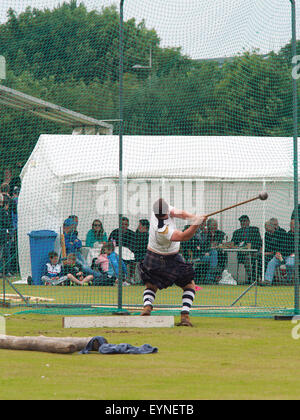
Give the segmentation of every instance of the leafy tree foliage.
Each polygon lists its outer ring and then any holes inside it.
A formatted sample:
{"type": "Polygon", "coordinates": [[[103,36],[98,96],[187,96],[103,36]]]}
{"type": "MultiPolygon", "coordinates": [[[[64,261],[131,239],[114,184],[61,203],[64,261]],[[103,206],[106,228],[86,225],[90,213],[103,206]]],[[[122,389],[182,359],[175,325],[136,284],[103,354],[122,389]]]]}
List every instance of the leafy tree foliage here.
{"type": "MultiPolygon", "coordinates": [[[[161,48],[158,36],[154,30],[147,29],[144,21],[137,23],[133,18],[124,24],[124,113],[126,134],[203,135],[292,136],[291,44],[287,45],[277,54],[273,52],[264,58],[257,50],[246,52],[220,67],[217,62],[204,61],[198,62],[182,54],[180,48],[161,48]],[[148,69],[150,49],[153,57],[152,68],[148,69]],[[135,68],[136,63],[146,68],[135,68]]],[[[18,16],[11,8],[8,12],[8,21],[0,26],[0,54],[6,57],[8,70],[7,86],[98,119],[119,119],[119,13],[115,7],[102,8],[101,12],[87,10],[85,6],[73,0],[52,10],[41,10],[28,8],[18,16]]],[[[1,106],[0,133],[1,137],[0,162],[2,166],[14,166],[16,161],[25,163],[41,133],[69,133],[67,128],[44,120],[27,113],[1,106]]],[[[117,122],[114,133],[118,133],[117,122]]]]}

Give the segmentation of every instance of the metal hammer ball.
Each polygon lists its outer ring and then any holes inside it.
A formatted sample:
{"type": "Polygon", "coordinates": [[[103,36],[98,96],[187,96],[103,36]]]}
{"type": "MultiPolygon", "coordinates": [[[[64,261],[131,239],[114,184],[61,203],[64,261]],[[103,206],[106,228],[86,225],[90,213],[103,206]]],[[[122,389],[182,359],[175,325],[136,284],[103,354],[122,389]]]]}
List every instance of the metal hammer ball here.
{"type": "Polygon", "coordinates": [[[267,200],[268,198],[268,193],[265,191],[261,192],[259,195],[259,199],[262,200],[267,200]]]}

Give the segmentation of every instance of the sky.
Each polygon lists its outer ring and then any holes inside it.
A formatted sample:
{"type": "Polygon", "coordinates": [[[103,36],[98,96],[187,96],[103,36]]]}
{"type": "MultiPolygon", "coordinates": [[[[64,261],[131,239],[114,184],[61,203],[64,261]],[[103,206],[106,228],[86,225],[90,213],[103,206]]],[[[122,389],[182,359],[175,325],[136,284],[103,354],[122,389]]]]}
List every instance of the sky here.
{"type": "MultiPolygon", "coordinates": [[[[183,53],[195,59],[222,57],[235,55],[254,48],[259,49],[262,54],[273,50],[277,51],[291,40],[291,6],[289,0],[215,0],[211,1],[205,0],[124,0],[124,20],[135,17],[137,22],[144,20],[148,29],[155,29],[160,39],[162,47],[181,47],[183,53]]],[[[0,7],[0,22],[6,22],[6,14],[9,7],[20,13],[28,6],[39,9],[56,7],[63,0],[2,0],[0,7]]],[[[100,11],[102,7],[114,4],[119,8],[119,0],[82,0],[89,10],[96,9],[100,11]]],[[[297,31],[300,39],[300,7],[297,7],[297,31]]]]}

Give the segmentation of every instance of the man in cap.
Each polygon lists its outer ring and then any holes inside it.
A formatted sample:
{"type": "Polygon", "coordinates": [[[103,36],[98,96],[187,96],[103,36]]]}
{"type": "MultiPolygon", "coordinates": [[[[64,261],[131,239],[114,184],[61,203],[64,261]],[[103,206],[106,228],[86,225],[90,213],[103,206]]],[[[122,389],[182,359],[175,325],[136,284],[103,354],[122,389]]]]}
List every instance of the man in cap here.
{"type": "MultiPolygon", "coordinates": [[[[231,242],[233,242],[235,246],[242,247],[248,247],[252,249],[260,250],[262,246],[262,241],[260,233],[259,228],[254,226],[250,226],[250,220],[248,215],[243,215],[239,217],[241,228],[233,232],[233,234],[231,242]]],[[[255,260],[257,257],[257,255],[246,253],[241,253],[241,252],[237,254],[238,263],[244,265],[248,279],[247,278],[247,283],[251,283],[251,278],[254,282],[256,279],[255,260]]]]}
{"type": "Polygon", "coordinates": [[[65,238],[66,251],[67,255],[71,253],[75,253],[77,255],[81,248],[82,248],[82,244],[81,240],[78,239],[76,231],[76,224],[74,220],[74,219],[69,217],[69,218],[65,220],[63,226],[63,230],[65,238]]]}
{"type": "Polygon", "coordinates": [[[183,326],[192,326],[189,316],[190,311],[195,295],[195,285],[194,281],[195,273],[192,264],[185,262],[183,258],[179,253],[180,246],[180,242],[190,240],[201,225],[206,222],[206,216],[197,216],[189,213],[183,210],[177,210],[169,205],[164,199],[160,198],[153,204],[153,210],[150,222],[149,239],[146,255],[143,262],[139,263],[138,267],[141,278],[146,288],[143,295],[144,303],[144,308],[141,315],[146,316],[151,314],[157,290],[168,288],[174,284],[182,288],[183,292],[182,298],[181,321],[178,325],[183,326]],[[190,226],[183,232],[176,228],[175,217],[186,220],[190,219],[190,226]]]}

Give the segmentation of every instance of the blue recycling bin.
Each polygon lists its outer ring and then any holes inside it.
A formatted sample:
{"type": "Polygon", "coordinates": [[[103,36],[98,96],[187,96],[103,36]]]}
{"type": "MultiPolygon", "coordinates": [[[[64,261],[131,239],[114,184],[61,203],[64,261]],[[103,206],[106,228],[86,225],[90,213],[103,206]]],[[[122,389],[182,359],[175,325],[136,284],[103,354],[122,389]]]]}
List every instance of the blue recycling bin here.
{"type": "Polygon", "coordinates": [[[30,244],[31,267],[32,277],[32,284],[37,285],[43,284],[41,282],[41,278],[44,266],[48,262],[49,258],[48,256],[49,252],[53,251],[57,234],[56,232],[49,230],[41,230],[28,233],[30,244]]]}

